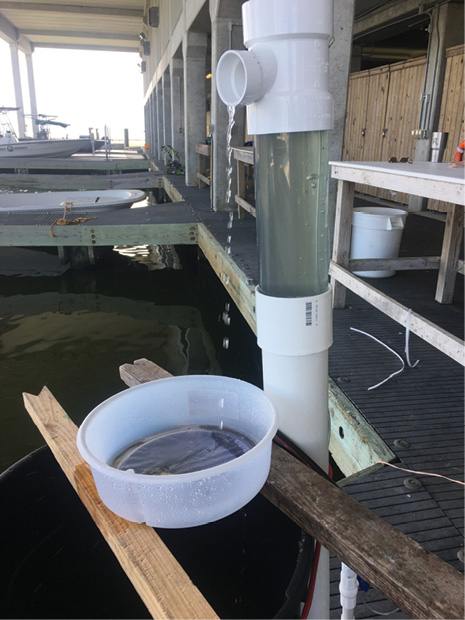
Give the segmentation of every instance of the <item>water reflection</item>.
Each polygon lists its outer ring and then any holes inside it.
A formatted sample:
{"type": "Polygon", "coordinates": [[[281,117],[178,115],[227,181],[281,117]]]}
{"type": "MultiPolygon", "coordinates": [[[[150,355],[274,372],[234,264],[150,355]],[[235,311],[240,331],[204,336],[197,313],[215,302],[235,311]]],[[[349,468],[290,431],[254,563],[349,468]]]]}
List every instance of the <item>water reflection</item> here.
{"type": "Polygon", "coordinates": [[[213,344],[203,322],[199,309],[189,303],[179,303],[179,290],[185,288],[186,277],[181,273],[179,283],[159,283],[158,294],[167,297],[170,289],[172,303],[161,304],[142,297],[153,297],[153,290],[144,291],[144,284],[154,281],[143,279],[136,288],[137,278],[105,273],[103,278],[86,284],[86,293],[68,293],[70,272],[61,276],[27,278],[0,277],[0,358],[2,414],[0,418],[0,471],[44,443],[23,407],[22,392],[37,394],[45,384],[78,425],[91,409],[104,399],[125,388],[118,371],[120,365],[144,357],[153,360],[173,374],[221,374],[213,344]],[[125,287],[134,286],[124,298],[125,287]]]}

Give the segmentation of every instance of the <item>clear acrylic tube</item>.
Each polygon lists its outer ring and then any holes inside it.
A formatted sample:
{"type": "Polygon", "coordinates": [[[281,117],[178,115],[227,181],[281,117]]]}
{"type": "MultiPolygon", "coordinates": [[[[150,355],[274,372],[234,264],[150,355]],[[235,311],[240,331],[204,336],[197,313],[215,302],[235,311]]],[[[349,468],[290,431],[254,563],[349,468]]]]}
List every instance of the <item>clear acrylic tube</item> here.
{"type": "Polygon", "coordinates": [[[264,293],[279,297],[294,297],[320,294],[327,290],[329,261],[327,215],[328,169],[328,131],[313,131],[307,132],[255,135],[255,173],[257,212],[257,229],[260,269],[260,287],[264,293]]]}

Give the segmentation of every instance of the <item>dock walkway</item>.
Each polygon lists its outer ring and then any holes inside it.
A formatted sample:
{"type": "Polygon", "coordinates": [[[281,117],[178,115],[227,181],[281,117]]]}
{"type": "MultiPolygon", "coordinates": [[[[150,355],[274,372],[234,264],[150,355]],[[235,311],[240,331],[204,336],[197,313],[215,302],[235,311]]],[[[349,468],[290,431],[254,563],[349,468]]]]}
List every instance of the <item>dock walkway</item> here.
{"type": "MultiPolygon", "coordinates": [[[[437,473],[463,481],[463,370],[461,366],[416,336],[410,336],[410,357],[412,362],[421,360],[415,368],[406,367],[404,371],[375,390],[367,389],[399,369],[399,360],[385,348],[364,335],[351,331],[351,327],[367,331],[403,356],[405,333],[402,327],[349,291],[346,309],[334,310],[334,343],[329,352],[330,376],[367,419],[398,458],[397,465],[417,471],[437,473]]],[[[54,227],[55,237],[51,238],[52,215],[0,216],[0,245],[102,245],[125,244],[199,244],[198,223],[202,224],[210,240],[211,264],[220,277],[223,269],[231,269],[234,276],[229,285],[231,296],[253,328],[253,289],[259,281],[259,272],[255,217],[238,219],[234,204],[232,225],[229,229],[230,212],[215,213],[211,210],[209,188],[185,187],[182,178],[170,176],[169,181],[185,200],[156,206],[98,214],[98,219],[74,226],[54,227]],[[224,249],[228,244],[232,248],[229,256],[224,249]]],[[[463,570],[463,487],[443,479],[412,474],[386,467],[345,486],[346,492],[457,569],[463,570]]],[[[377,287],[449,332],[463,339],[463,277],[457,278],[453,303],[441,305],[434,301],[436,271],[399,271],[394,278],[376,281],[377,287]]],[[[412,214],[408,219],[400,255],[423,255],[425,244],[432,251],[441,244],[443,223],[412,214]]],[[[360,594],[356,618],[368,618],[380,613],[387,618],[406,618],[404,613],[393,609],[393,604],[374,590],[360,594]]],[[[331,617],[340,617],[338,588],[340,563],[333,557],[331,577],[331,617]]],[[[363,531],[359,541],[363,547],[363,531]]],[[[345,434],[339,429],[342,442],[345,434]]]]}
{"type": "MultiPolygon", "coordinates": [[[[406,367],[405,371],[375,390],[367,389],[399,369],[401,363],[392,353],[366,336],[349,330],[354,327],[370,333],[403,356],[406,331],[398,324],[350,291],[347,291],[347,308],[334,311],[334,343],[329,351],[329,371],[331,377],[368,420],[398,458],[397,466],[413,470],[440,474],[463,481],[463,423],[464,397],[463,367],[418,337],[411,334],[409,345],[411,363],[421,360],[415,368],[406,367]]],[[[344,488],[347,493],[457,569],[463,571],[464,503],[464,487],[440,478],[412,474],[386,467],[379,471],[365,476],[344,488]]],[[[464,282],[460,275],[457,279],[453,304],[441,305],[434,301],[437,271],[401,271],[392,278],[375,280],[378,288],[459,338],[464,338],[464,282]]],[[[258,255],[256,242],[255,217],[239,219],[235,213],[232,228],[227,229],[228,213],[215,213],[210,210],[208,189],[179,187],[191,207],[222,246],[231,234],[231,256],[247,278],[255,284],[259,281],[258,255]]],[[[428,252],[440,252],[444,223],[412,214],[408,219],[400,255],[422,255],[427,247],[428,252]]],[[[404,614],[374,589],[359,593],[359,603],[356,612],[356,618],[374,618],[378,612],[388,618],[406,618],[404,614]]],[[[331,618],[340,618],[339,594],[338,590],[340,563],[335,557],[331,560],[331,618]]],[[[359,534],[363,547],[363,532],[359,534]]]]}

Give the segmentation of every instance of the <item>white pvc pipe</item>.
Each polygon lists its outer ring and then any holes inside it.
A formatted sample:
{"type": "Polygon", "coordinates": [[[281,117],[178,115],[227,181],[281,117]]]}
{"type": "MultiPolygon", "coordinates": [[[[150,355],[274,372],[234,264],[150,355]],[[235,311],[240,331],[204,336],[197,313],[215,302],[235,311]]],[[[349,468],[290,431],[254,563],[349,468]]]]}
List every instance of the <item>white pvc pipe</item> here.
{"type": "MultiPolygon", "coordinates": [[[[276,135],[278,140],[284,134],[301,133],[333,129],[333,110],[332,95],[328,92],[329,72],[329,40],[332,35],[332,0],[250,0],[242,5],[244,40],[247,51],[230,50],[221,57],[216,72],[216,84],[220,97],[228,106],[247,105],[248,132],[255,136],[276,135]]],[[[278,411],[280,429],[327,472],[329,455],[328,372],[328,349],[332,341],[330,291],[311,297],[275,297],[257,289],[256,294],[256,309],[258,344],[262,348],[264,390],[274,403],[278,411]]],[[[322,548],[316,582],[314,599],[308,618],[329,618],[329,554],[322,548]]],[[[290,186],[288,170],[283,164],[283,185],[290,186]]],[[[308,209],[321,208],[321,204],[313,199],[308,209]]],[[[292,201],[292,191],[284,192],[284,200],[292,201]]],[[[319,266],[315,259],[309,268],[317,272],[319,266]]],[[[303,274],[296,265],[295,282],[303,274]]],[[[290,218],[290,208],[298,205],[286,204],[286,212],[290,218]]],[[[323,183],[326,172],[317,172],[323,183]]],[[[303,208],[294,216],[302,219],[303,208]]],[[[275,183],[281,182],[275,169],[275,183]]],[[[323,225],[319,231],[322,236],[326,232],[323,225]]],[[[258,208],[257,219],[262,214],[258,208]]]]}
{"type": "Polygon", "coordinates": [[[341,575],[339,587],[342,611],[341,618],[343,620],[352,620],[355,618],[354,611],[356,606],[358,589],[358,581],[356,573],[342,562],[341,567],[341,575]]]}

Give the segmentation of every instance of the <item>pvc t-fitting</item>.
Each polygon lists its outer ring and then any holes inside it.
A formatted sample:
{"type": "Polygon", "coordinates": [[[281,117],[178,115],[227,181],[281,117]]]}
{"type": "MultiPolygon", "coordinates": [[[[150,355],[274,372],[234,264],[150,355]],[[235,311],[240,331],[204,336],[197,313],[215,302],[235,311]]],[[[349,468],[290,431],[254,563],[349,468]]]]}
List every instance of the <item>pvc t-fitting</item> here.
{"type": "Polygon", "coordinates": [[[253,135],[332,129],[333,123],[333,100],[328,90],[329,76],[329,39],[332,35],[332,0],[250,0],[242,5],[244,43],[248,51],[229,50],[221,58],[217,67],[216,82],[219,95],[228,106],[247,105],[248,132],[253,135]]]}
{"type": "Polygon", "coordinates": [[[218,93],[225,104],[229,106],[247,106],[263,97],[273,83],[276,76],[277,66],[276,59],[271,49],[266,46],[257,45],[253,50],[247,51],[229,50],[221,56],[217,68],[216,82],[218,93]]]}

